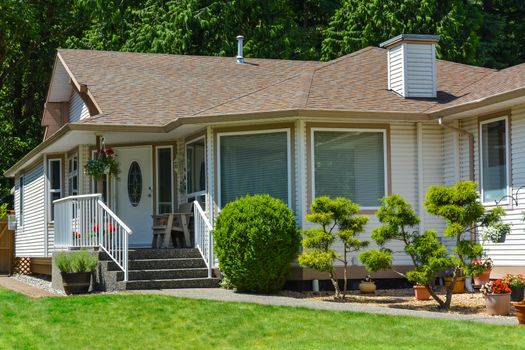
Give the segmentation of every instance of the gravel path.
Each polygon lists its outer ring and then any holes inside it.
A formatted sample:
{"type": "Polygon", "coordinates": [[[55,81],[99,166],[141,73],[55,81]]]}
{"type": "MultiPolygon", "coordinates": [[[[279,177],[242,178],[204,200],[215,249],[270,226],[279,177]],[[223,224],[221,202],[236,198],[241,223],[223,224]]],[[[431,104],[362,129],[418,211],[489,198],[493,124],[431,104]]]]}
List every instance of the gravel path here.
{"type": "Polygon", "coordinates": [[[41,289],[52,294],[59,295],[64,295],[66,294],[62,291],[54,289],[51,285],[51,281],[49,277],[44,275],[31,275],[15,274],[10,277],[15,280],[29,285],[33,287],[41,289]]]}
{"type": "Polygon", "coordinates": [[[518,323],[515,317],[495,317],[486,315],[472,314],[468,315],[460,314],[402,309],[384,307],[373,305],[353,303],[340,303],[309,299],[302,299],[282,296],[247,294],[237,293],[233,291],[219,288],[209,288],[205,289],[177,289],[155,290],[144,290],[133,293],[154,294],[159,294],[185,298],[202,299],[232,302],[245,302],[268,305],[299,307],[322,310],[360,312],[399,316],[406,316],[449,320],[453,320],[477,322],[501,325],[517,325],[518,323]]]}

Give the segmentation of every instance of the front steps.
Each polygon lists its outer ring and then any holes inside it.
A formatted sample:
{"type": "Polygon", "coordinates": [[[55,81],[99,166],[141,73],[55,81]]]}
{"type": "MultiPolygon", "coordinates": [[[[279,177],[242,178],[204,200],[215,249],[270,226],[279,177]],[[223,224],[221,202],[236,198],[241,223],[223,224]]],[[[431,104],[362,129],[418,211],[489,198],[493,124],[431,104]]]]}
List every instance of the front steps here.
{"type": "Polygon", "coordinates": [[[205,262],[197,249],[129,249],[129,261],[128,282],[124,282],[124,272],[103,252],[99,252],[99,265],[95,275],[95,289],[108,291],[121,290],[162,289],[191,288],[207,288],[218,287],[219,278],[208,278],[208,273],[205,262]]]}

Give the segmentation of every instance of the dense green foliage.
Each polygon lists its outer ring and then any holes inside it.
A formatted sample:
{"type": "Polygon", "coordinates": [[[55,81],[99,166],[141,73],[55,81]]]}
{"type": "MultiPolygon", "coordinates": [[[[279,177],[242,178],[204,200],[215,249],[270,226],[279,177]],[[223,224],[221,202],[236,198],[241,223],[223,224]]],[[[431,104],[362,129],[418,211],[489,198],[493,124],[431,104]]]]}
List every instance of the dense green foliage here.
{"type": "Polygon", "coordinates": [[[359,250],[369,245],[367,241],[362,241],[356,237],[363,231],[369,217],[356,215],[360,209],[359,205],[348,199],[341,197],[334,199],[324,196],[315,199],[311,206],[311,213],[306,215],[306,219],[318,226],[302,231],[304,238],[302,242],[304,250],[299,257],[299,263],[303,266],[328,273],[335,290],[335,299],[345,298],[347,287],[347,270],[350,258],[348,254],[359,250]],[[343,276],[344,284],[342,294],[338,282],[338,277],[334,264],[336,260],[343,264],[343,276]],[[342,255],[338,254],[333,246],[336,242],[342,244],[342,255]]]}
{"type": "Polygon", "coordinates": [[[84,250],[76,252],[62,252],[56,255],[56,264],[58,268],[61,272],[69,273],[90,272],[94,270],[97,265],[98,261],[97,257],[84,250]]]}
{"type": "Polygon", "coordinates": [[[238,290],[243,291],[270,293],[278,291],[283,285],[289,272],[290,264],[297,255],[300,242],[300,237],[296,224],[294,214],[283,201],[273,198],[268,195],[257,195],[253,196],[246,196],[228,204],[223,208],[218,216],[214,233],[215,245],[215,250],[221,270],[238,290]]]}
{"type": "Polygon", "coordinates": [[[471,235],[477,230],[481,230],[488,227],[497,229],[502,226],[501,217],[505,212],[499,207],[486,210],[480,202],[476,183],[469,181],[463,181],[449,187],[443,186],[431,186],[426,194],[425,206],[428,213],[439,216],[445,220],[446,226],[443,235],[455,239],[455,247],[451,253],[447,252],[447,248],[439,241],[437,232],[429,230],[421,233],[414,227],[419,223],[419,219],[410,204],[398,195],[393,195],[383,198],[381,206],[376,215],[382,225],[373,230],[372,237],[380,248],[362,253],[360,259],[369,271],[375,271],[393,268],[393,252],[384,246],[390,241],[400,241],[405,251],[412,261],[414,268],[405,274],[397,271],[396,272],[411,281],[425,286],[441,308],[448,309],[451,303],[452,290],[456,280],[462,273],[469,275],[476,274],[477,267],[473,262],[484,255],[483,247],[475,240],[471,240],[471,235]],[[450,269],[452,277],[452,282],[446,290],[445,300],[437,295],[434,283],[437,276],[450,269]]]}
{"type": "MultiPolygon", "coordinates": [[[[58,0],[39,1],[2,0],[0,4],[0,145],[2,152],[0,171],[4,171],[42,140],[41,118],[55,54],[57,47],[184,54],[234,56],[237,34],[246,35],[245,52],[247,57],[295,59],[329,59],[353,52],[369,45],[375,45],[401,32],[441,34],[438,50],[439,57],[462,62],[499,68],[525,62],[525,43],[523,14],[525,10],[525,2],[518,0],[494,0],[490,1],[468,0],[403,0],[399,1],[389,0],[216,0],[58,0]]],[[[0,182],[0,202],[8,201],[10,182],[3,178],[0,182]]]]}
{"type": "Polygon", "coordinates": [[[31,299],[0,288],[0,349],[106,349],[110,348],[129,349],[336,349],[344,348],[361,349],[469,349],[473,347],[473,338],[486,349],[523,349],[523,330],[515,326],[500,326],[481,323],[345,312],[326,311],[292,307],[281,307],[252,304],[189,299],[147,294],[103,294],[83,296],[31,299]]]}

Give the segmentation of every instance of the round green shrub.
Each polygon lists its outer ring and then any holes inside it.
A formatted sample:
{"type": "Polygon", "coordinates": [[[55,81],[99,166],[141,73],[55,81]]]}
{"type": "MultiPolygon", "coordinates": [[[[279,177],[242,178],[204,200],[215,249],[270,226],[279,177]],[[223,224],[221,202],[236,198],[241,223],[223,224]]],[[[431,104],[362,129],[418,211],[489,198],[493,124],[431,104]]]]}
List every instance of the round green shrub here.
{"type": "Polygon", "coordinates": [[[283,201],[273,198],[268,195],[255,195],[241,198],[226,205],[218,216],[214,233],[215,241],[215,252],[218,258],[220,269],[239,291],[270,293],[278,291],[285,282],[291,263],[297,255],[300,242],[300,235],[296,225],[294,214],[283,201]]]}

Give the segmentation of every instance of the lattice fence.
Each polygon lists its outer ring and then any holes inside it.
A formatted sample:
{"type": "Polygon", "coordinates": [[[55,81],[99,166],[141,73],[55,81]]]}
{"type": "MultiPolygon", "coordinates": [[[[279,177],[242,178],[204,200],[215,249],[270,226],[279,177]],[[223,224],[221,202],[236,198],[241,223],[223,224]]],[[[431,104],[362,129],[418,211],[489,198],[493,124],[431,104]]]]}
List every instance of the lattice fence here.
{"type": "Polygon", "coordinates": [[[27,275],[31,274],[31,258],[27,257],[16,257],[15,260],[14,269],[14,273],[23,274],[27,275]]]}

